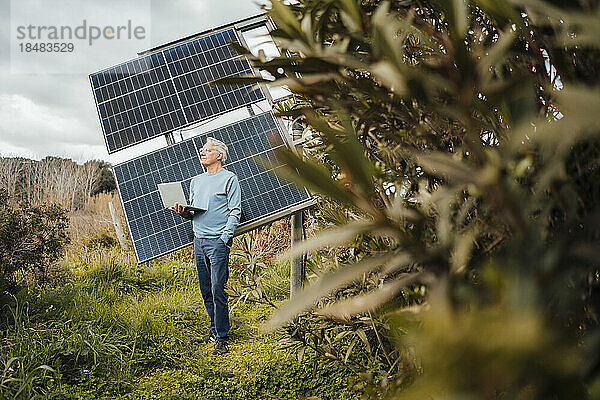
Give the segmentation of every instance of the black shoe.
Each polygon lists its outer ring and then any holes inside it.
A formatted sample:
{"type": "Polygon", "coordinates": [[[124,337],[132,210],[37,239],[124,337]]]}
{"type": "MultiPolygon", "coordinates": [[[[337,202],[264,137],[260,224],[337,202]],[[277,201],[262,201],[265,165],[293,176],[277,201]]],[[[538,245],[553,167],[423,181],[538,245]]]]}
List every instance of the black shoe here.
{"type": "Polygon", "coordinates": [[[218,355],[225,354],[229,352],[227,342],[223,341],[218,341],[220,342],[216,342],[215,347],[212,353],[214,355],[218,355]]]}
{"type": "Polygon", "coordinates": [[[201,343],[205,344],[211,342],[215,342],[216,340],[216,339],[212,332],[206,335],[201,338],[195,340],[196,343],[201,343]]]}

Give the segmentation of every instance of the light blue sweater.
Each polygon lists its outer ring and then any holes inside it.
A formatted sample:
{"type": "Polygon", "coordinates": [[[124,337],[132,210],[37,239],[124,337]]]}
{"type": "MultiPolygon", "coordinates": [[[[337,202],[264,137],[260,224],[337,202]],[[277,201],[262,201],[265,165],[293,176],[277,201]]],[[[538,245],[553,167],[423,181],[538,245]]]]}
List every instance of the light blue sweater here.
{"type": "Polygon", "coordinates": [[[241,214],[241,192],[238,179],[235,173],[222,169],[213,174],[203,173],[193,178],[190,183],[190,195],[189,204],[207,211],[191,212],[192,216],[194,236],[198,238],[220,238],[226,243],[231,239],[239,223],[241,214]]]}

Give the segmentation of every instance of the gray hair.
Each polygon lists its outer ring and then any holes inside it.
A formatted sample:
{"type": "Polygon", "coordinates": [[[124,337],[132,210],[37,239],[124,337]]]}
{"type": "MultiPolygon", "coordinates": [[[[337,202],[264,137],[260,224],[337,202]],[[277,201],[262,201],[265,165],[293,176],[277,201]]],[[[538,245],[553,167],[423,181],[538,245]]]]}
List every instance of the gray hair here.
{"type": "Polygon", "coordinates": [[[222,154],[222,161],[223,163],[227,160],[228,156],[228,148],[226,144],[221,141],[216,139],[212,137],[207,137],[206,142],[206,144],[210,144],[213,146],[215,150],[222,154]]]}

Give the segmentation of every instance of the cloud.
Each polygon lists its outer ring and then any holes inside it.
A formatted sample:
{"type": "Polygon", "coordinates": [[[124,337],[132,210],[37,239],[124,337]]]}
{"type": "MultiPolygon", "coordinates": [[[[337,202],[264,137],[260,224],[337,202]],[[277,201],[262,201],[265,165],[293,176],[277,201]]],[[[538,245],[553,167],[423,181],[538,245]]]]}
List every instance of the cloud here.
{"type": "MultiPolygon", "coordinates": [[[[106,151],[95,105],[93,99],[87,74],[11,74],[9,53],[10,33],[10,1],[0,2],[0,121],[0,155],[18,155],[39,159],[49,155],[68,157],[80,162],[90,159],[98,158],[113,162],[119,162],[164,145],[164,140],[139,145],[111,156],[106,151]]],[[[261,13],[259,6],[252,0],[223,0],[219,1],[199,0],[175,0],[167,2],[162,0],[151,0],[150,46],[153,47],[215,27],[261,13]]],[[[136,57],[137,52],[148,49],[136,47],[135,43],[122,42],[128,56],[124,59],[121,53],[102,52],[93,56],[94,67],[91,73],[136,57]]],[[[114,4],[104,7],[107,17],[126,9],[121,6],[122,2],[114,0],[114,4]]],[[[32,14],[37,11],[32,7],[32,14]]]]}
{"type": "Polygon", "coordinates": [[[151,40],[154,46],[162,44],[206,30],[230,23],[247,17],[257,15],[263,12],[254,0],[222,0],[218,1],[202,0],[173,0],[168,2],[155,0],[152,3],[151,16],[151,40]]]}
{"type": "Polygon", "coordinates": [[[74,157],[80,155],[76,153],[100,154],[103,145],[96,132],[92,132],[83,120],[78,116],[37,103],[22,95],[12,94],[1,94],[0,99],[0,139],[6,147],[13,150],[24,149],[23,152],[33,154],[37,158],[42,158],[46,155],[70,155],[74,157]]]}

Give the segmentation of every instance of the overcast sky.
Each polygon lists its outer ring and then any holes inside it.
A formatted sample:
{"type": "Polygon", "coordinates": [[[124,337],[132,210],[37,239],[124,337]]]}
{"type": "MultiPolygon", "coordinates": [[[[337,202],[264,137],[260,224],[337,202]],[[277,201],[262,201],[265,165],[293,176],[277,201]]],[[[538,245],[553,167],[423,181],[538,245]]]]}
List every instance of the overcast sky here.
{"type": "Polygon", "coordinates": [[[208,29],[261,13],[260,7],[253,0],[169,0],[138,0],[134,1],[100,0],[88,1],[86,10],[76,9],[67,5],[70,0],[14,0],[11,11],[11,0],[0,0],[0,38],[0,156],[19,156],[40,159],[50,155],[70,158],[78,162],[94,159],[101,159],[115,163],[147,151],[153,147],[164,146],[164,140],[159,144],[147,144],[134,151],[122,151],[111,157],[107,153],[89,83],[88,74],[136,57],[137,52],[208,29]],[[64,65],[56,67],[40,54],[33,56],[15,54],[15,21],[22,25],[24,17],[30,23],[44,24],[49,11],[40,10],[39,1],[56,4],[73,21],[85,19],[100,24],[107,24],[114,20],[128,18],[130,13],[148,31],[145,40],[116,40],[95,45],[93,55],[88,47],[85,53],[71,56],[86,58],[77,60],[64,57],[60,59],[64,65]],[[53,68],[75,69],[77,61],[82,61],[85,72],[67,73],[23,73],[24,69],[42,71],[53,68]]]}

